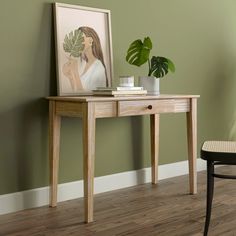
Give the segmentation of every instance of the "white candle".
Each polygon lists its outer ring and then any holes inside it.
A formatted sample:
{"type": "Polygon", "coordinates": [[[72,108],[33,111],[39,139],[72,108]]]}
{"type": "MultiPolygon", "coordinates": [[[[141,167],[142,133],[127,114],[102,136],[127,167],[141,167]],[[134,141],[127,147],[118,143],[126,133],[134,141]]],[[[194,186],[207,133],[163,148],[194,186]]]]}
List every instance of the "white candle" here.
{"type": "Polygon", "coordinates": [[[124,87],[133,87],[134,85],[134,76],[120,76],[119,79],[120,79],[120,83],[119,86],[124,87]]]}

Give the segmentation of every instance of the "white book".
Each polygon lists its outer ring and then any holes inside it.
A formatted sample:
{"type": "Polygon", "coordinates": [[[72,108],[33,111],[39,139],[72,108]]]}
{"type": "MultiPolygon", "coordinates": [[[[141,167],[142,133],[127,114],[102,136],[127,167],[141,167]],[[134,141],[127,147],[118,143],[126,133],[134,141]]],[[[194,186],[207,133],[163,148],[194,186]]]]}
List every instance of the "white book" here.
{"type": "Polygon", "coordinates": [[[143,87],[134,86],[130,87],[123,87],[119,86],[117,87],[97,87],[96,91],[138,91],[143,90],[143,87]]]}
{"type": "Polygon", "coordinates": [[[119,91],[115,90],[117,91],[111,90],[93,90],[93,95],[108,96],[131,96],[146,95],[147,93],[147,91],[145,90],[121,90],[119,91]]]}

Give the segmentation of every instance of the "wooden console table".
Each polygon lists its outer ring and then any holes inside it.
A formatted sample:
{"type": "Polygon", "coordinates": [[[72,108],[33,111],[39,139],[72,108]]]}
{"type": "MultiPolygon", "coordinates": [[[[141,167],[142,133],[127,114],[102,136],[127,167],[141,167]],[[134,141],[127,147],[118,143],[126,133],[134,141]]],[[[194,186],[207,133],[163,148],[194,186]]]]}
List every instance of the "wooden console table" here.
{"type": "Polygon", "coordinates": [[[78,117],[82,118],[83,126],[83,144],[84,196],[85,218],[85,222],[93,222],[93,200],[94,178],[95,144],[95,130],[97,118],[112,117],[134,116],[141,115],[150,115],[151,150],[152,183],[156,185],[158,174],[158,161],[159,139],[159,114],[164,113],[173,113],[186,112],[187,116],[188,153],[189,167],[189,178],[190,194],[197,194],[197,188],[196,160],[197,146],[197,101],[198,95],[162,95],[158,96],[117,97],[100,97],[96,96],[76,97],[48,97],[49,101],[49,148],[50,170],[50,182],[51,186],[50,193],[50,206],[54,208],[57,204],[58,167],[59,161],[60,137],[61,116],[74,117],[78,117]]]}

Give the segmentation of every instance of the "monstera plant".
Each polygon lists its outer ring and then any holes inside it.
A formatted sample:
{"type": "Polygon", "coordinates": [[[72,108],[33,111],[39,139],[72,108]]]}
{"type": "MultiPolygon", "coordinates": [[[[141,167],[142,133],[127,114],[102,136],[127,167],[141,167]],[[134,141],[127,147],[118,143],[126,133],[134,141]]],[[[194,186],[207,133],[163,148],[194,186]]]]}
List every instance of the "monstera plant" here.
{"type": "Polygon", "coordinates": [[[175,72],[175,66],[173,62],[169,59],[164,57],[156,56],[152,56],[151,60],[150,57],[150,52],[152,48],[152,42],[150,38],[149,37],[145,37],[143,41],[139,39],[131,43],[128,49],[126,57],[126,61],[131,65],[140,66],[148,62],[148,76],[153,76],[157,78],[160,78],[165,76],[169,71],[174,72],[175,72]]]}

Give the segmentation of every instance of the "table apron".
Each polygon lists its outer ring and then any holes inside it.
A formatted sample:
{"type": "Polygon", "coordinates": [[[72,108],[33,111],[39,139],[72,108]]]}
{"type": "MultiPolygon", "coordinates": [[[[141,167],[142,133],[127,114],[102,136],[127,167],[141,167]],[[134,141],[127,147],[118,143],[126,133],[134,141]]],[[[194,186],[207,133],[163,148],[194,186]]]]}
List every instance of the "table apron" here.
{"type": "Polygon", "coordinates": [[[57,115],[63,116],[76,117],[83,117],[83,112],[88,106],[92,106],[94,110],[94,118],[117,117],[129,116],[146,115],[166,113],[170,113],[189,112],[190,110],[190,98],[182,98],[180,99],[169,99],[155,100],[131,101],[118,101],[94,102],[82,103],[84,102],[79,103],[68,101],[64,101],[56,102],[56,107],[55,111],[57,115]]]}

